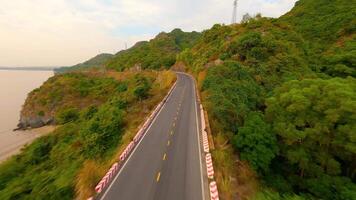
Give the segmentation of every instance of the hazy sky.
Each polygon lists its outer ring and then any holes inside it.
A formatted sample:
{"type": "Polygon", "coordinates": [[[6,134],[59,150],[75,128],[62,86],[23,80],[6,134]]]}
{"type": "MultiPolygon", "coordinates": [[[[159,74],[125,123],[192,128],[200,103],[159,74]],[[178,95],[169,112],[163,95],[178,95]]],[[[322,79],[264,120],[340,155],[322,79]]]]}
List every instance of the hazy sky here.
{"type": "MultiPolygon", "coordinates": [[[[137,41],[149,39],[161,31],[170,31],[178,26],[186,31],[199,31],[209,28],[216,23],[230,24],[232,16],[232,6],[233,0],[0,0],[0,66],[58,66],[73,65],[84,61],[102,52],[114,53],[124,48],[126,42],[130,47],[137,41]]],[[[260,12],[264,16],[277,17],[289,11],[297,0],[239,0],[238,11],[239,21],[246,12],[253,14],[260,12]]]]}

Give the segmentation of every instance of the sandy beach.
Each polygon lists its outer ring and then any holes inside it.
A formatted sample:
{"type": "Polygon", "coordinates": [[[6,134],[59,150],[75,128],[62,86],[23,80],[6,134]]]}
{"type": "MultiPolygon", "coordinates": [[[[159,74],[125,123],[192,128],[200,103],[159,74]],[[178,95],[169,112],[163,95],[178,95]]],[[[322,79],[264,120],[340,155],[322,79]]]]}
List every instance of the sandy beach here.
{"type": "Polygon", "coordinates": [[[55,126],[47,126],[39,128],[23,131],[5,131],[1,133],[0,134],[0,162],[1,162],[7,159],[13,155],[17,154],[20,152],[21,148],[30,143],[37,138],[47,134],[51,132],[55,129],[55,126]]]}

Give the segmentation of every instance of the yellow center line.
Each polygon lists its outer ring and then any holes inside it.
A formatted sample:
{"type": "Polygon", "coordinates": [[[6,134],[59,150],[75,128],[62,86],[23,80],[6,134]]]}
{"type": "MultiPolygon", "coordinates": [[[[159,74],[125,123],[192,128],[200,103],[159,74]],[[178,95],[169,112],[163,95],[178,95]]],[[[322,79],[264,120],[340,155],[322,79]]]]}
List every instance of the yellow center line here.
{"type": "Polygon", "coordinates": [[[156,181],[159,182],[161,174],[160,171],[157,175],[156,181]]]}
{"type": "Polygon", "coordinates": [[[171,131],[170,134],[173,135],[173,131],[171,131]]]}
{"type": "Polygon", "coordinates": [[[163,156],[163,160],[166,160],[166,156],[167,158],[166,152],[163,156]]]}
{"type": "Polygon", "coordinates": [[[175,127],[175,123],[173,123],[173,127],[175,127]]]}
{"type": "Polygon", "coordinates": [[[171,145],[170,144],[170,141],[168,139],[167,146],[171,145]]]}

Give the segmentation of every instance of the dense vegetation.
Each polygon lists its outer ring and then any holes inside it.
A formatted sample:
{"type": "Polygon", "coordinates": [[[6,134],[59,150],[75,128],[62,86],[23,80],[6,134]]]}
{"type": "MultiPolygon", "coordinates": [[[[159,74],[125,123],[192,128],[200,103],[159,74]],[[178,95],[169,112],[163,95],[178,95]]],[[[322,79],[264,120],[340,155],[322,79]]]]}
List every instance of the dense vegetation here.
{"type": "MultiPolygon", "coordinates": [[[[134,131],[128,133],[128,129],[134,130],[142,119],[142,110],[147,110],[147,105],[153,106],[163,94],[156,83],[173,74],[141,71],[141,69],[165,69],[179,63],[197,77],[204,105],[207,110],[216,148],[212,152],[216,171],[215,176],[218,181],[221,199],[312,199],[356,199],[356,68],[356,53],[355,26],[356,4],[354,0],[299,0],[293,10],[278,19],[265,18],[258,16],[242,23],[229,26],[216,25],[202,33],[185,33],[178,29],[168,33],[162,33],[150,41],[137,43],[134,47],[118,53],[108,60],[100,61],[100,65],[116,71],[125,71],[124,74],[114,72],[76,73],[60,75],[50,79],[39,89],[32,92],[25,105],[23,114],[30,116],[54,116],[56,124],[63,124],[54,133],[38,140],[20,154],[0,166],[0,199],[42,198],[49,195],[55,198],[73,198],[75,192],[78,198],[86,198],[93,187],[110,163],[110,159],[134,131]],[[107,162],[106,168],[95,162],[100,156],[107,162]]],[[[165,90],[170,85],[172,78],[166,78],[165,90]]]]}
{"type": "Polygon", "coordinates": [[[91,73],[68,73],[53,77],[29,95],[29,105],[33,105],[32,111],[36,113],[43,110],[37,104],[50,105],[55,108],[52,112],[56,117],[56,123],[61,125],[52,133],[38,139],[30,145],[24,148],[22,152],[0,165],[0,199],[85,199],[92,194],[95,185],[103,175],[121,149],[130,142],[138,126],[150,111],[162,98],[168,90],[175,78],[174,73],[164,71],[162,72],[146,72],[136,73],[128,72],[122,73],[112,72],[103,74],[91,73]]]}
{"type": "Polygon", "coordinates": [[[96,69],[100,69],[104,67],[105,65],[113,56],[112,54],[103,53],[96,56],[83,63],[78,64],[70,67],[63,67],[57,68],[55,69],[55,73],[60,73],[78,71],[89,70],[96,69]]]}
{"type": "Polygon", "coordinates": [[[290,23],[306,40],[309,47],[310,67],[317,71],[323,72],[332,76],[339,76],[344,77],[351,76],[356,77],[356,56],[355,47],[356,15],[356,2],[353,0],[349,1],[341,0],[318,0],[314,1],[308,0],[301,0],[296,3],[295,8],[280,19],[282,21],[290,23]]]}
{"type": "Polygon", "coordinates": [[[22,117],[34,117],[38,116],[49,117],[53,117],[60,111],[73,108],[80,109],[92,106],[97,106],[107,101],[118,89],[121,83],[112,78],[100,73],[65,73],[50,78],[39,88],[32,91],[28,96],[22,110],[22,117]]]}
{"type": "Polygon", "coordinates": [[[113,69],[120,71],[134,67],[142,69],[160,69],[164,68],[169,69],[176,61],[176,55],[183,50],[192,46],[200,37],[200,33],[194,32],[184,32],[180,29],[176,29],[169,33],[161,33],[151,40],[147,42],[140,42],[131,48],[127,50],[122,51],[116,54],[107,64],[108,68],[113,69]]]}
{"type": "Polygon", "coordinates": [[[300,0],[292,11],[279,19],[263,18],[259,16],[244,23],[230,26],[216,25],[211,29],[203,32],[202,38],[196,45],[180,54],[177,60],[187,65],[186,69],[196,75],[202,92],[203,102],[208,110],[216,145],[213,155],[216,161],[218,181],[223,199],[235,199],[237,194],[242,199],[249,199],[259,190],[256,199],[356,199],[356,162],[356,100],[355,57],[356,53],[355,30],[355,17],[356,5],[354,1],[300,0]],[[260,181],[260,187],[248,183],[247,179],[253,181],[254,177],[247,173],[248,169],[240,169],[247,162],[260,181]],[[230,148],[237,153],[242,161],[234,166],[230,148]],[[237,177],[237,182],[232,180],[231,176],[237,177]]]}

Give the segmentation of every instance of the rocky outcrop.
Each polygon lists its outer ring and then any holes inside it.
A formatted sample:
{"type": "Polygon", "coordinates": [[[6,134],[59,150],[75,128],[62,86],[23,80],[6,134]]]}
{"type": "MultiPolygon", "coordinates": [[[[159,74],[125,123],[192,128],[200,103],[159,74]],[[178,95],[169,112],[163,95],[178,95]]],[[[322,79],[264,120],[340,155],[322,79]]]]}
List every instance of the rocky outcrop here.
{"type": "Polygon", "coordinates": [[[54,118],[52,117],[44,117],[40,116],[32,117],[25,117],[21,116],[19,123],[17,126],[18,128],[14,130],[24,130],[30,128],[38,128],[46,125],[50,125],[54,123],[54,118]]]}

